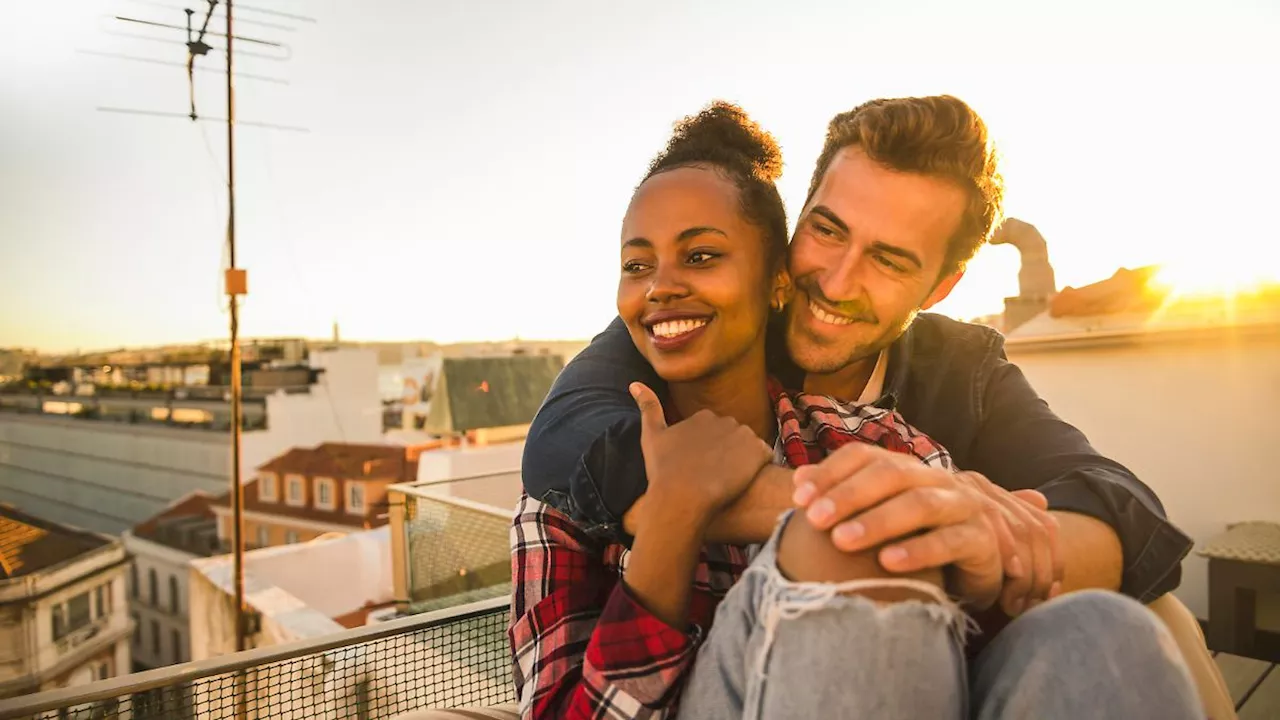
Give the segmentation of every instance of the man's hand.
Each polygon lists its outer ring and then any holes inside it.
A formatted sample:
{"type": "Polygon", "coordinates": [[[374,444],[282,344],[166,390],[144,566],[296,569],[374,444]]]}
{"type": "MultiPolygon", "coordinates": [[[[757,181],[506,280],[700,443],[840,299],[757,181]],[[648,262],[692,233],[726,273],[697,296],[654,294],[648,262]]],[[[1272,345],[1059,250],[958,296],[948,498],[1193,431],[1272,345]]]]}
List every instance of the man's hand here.
{"type": "Polygon", "coordinates": [[[640,383],[632,383],[630,390],[641,411],[641,444],[649,486],[646,492],[627,515],[639,513],[641,517],[661,510],[664,517],[669,517],[672,510],[705,524],[744,492],[760,470],[773,459],[773,451],[751,429],[729,418],[704,410],[669,427],[658,398],[648,387],[640,383]]]}
{"type": "Polygon", "coordinates": [[[796,503],[807,507],[806,516],[815,528],[829,531],[835,547],[852,552],[892,543],[879,550],[878,560],[886,570],[899,574],[949,566],[953,567],[950,590],[975,609],[986,609],[1000,599],[1006,577],[1001,547],[1015,547],[1008,526],[993,522],[992,503],[976,477],[923,465],[916,458],[869,445],[846,445],[820,463],[796,469],[796,503]]]}

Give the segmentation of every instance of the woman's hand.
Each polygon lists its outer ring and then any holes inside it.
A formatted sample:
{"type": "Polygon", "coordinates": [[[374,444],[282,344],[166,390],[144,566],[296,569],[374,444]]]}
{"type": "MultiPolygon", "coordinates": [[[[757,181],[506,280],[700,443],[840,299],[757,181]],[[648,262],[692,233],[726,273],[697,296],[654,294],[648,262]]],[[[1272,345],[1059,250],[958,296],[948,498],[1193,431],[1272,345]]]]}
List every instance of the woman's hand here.
{"type": "Polygon", "coordinates": [[[745,492],[760,469],[772,459],[772,450],[749,429],[733,420],[703,411],[668,428],[658,397],[643,384],[635,383],[630,388],[642,414],[641,442],[649,485],[647,491],[627,515],[636,515],[635,535],[624,580],[636,599],[654,615],[676,629],[685,629],[694,575],[707,527],[718,513],[745,492]]]}
{"type": "Polygon", "coordinates": [[[703,531],[714,516],[743,494],[761,469],[773,459],[773,450],[747,427],[728,417],[721,417],[705,409],[671,426],[667,425],[661,403],[651,389],[640,383],[633,383],[630,388],[640,410],[642,418],[641,442],[648,482],[643,504],[638,506],[637,528],[645,524],[644,518],[660,515],[664,522],[689,522],[703,531]]]}

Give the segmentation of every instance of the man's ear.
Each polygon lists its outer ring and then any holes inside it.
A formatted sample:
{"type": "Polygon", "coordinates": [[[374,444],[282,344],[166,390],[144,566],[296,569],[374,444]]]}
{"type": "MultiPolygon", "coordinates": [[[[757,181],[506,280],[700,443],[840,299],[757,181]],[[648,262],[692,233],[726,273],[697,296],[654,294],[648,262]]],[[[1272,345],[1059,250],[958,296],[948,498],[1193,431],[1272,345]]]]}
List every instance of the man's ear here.
{"type": "Polygon", "coordinates": [[[770,298],[770,305],[772,310],[779,311],[785,307],[790,301],[794,293],[794,286],[789,273],[784,266],[774,276],[771,289],[770,298]]]}
{"type": "Polygon", "coordinates": [[[921,306],[921,310],[928,310],[949,296],[956,285],[964,275],[965,270],[961,269],[941,279],[921,306]]]}

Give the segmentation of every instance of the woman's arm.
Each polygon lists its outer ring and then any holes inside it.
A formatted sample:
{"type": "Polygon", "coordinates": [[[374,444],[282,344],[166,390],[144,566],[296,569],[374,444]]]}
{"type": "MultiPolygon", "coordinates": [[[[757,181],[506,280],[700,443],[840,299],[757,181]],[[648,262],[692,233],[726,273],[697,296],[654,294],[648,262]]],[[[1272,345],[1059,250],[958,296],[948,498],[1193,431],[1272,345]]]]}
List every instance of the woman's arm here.
{"type": "MultiPolygon", "coordinates": [[[[606,554],[620,549],[592,538],[563,513],[525,496],[518,506],[512,530],[514,595],[509,633],[518,700],[523,719],[665,717],[696,651],[696,632],[683,623],[672,625],[648,609],[625,583],[619,581],[616,567],[606,554]]],[[[666,584],[691,586],[692,570],[688,581],[669,576],[666,584]]],[[[633,552],[633,560],[646,561],[633,552]]]]}

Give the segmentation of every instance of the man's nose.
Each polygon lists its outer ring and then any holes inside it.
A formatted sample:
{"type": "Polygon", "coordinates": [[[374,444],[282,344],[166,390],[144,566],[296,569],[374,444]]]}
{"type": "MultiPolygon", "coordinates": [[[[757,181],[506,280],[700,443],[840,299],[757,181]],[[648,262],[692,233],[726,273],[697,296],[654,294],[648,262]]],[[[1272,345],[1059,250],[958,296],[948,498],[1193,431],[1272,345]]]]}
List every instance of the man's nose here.
{"type": "Polygon", "coordinates": [[[854,299],[860,296],[860,274],[864,258],[864,253],[859,245],[851,243],[840,257],[837,263],[820,276],[820,287],[827,299],[834,301],[841,301],[854,299]]]}
{"type": "Polygon", "coordinates": [[[680,272],[674,269],[665,269],[660,265],[651,276],[651,281],[645,298],[650,302],[659,303],[668,302],[688,295],[688,288],[680,272]]]}

